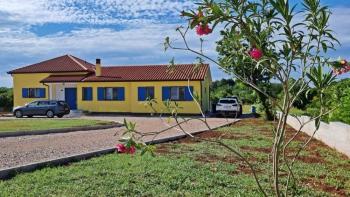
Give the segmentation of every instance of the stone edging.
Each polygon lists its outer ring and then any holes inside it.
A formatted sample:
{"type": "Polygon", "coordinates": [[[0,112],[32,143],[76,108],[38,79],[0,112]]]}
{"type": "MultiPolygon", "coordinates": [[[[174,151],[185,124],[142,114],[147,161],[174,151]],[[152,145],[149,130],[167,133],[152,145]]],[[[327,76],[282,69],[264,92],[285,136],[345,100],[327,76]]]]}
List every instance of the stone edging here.
{"type": "MultiPolygon", "coordinates": [[[[68,163],[75,162],[106,154],[112,153],[116,152],[114,147],[111,148],[103,149],[96,151],[68,156],[55,159],[38,162],[4,169],[0,169],[0,180],[4,180],[9,179],[15,176],[19,173],[26,172],[31,172],[36,170],[39,169],[50,166],[56,166],[63,165],[68,163]]],[[[187,137],[185,136],[187,135],[184,134],[180,135],[162,138],[150,141],[147,141],[146,144],[153,144],[164,143],[181,139],[187,137]]],[[[231,122],[218,127],[212,128],[212,130],[218,129],[240,121],[239,119],[234,122],[231,122]]],[[[209,130],[203,130],[201,131],[197,131],[190,134],[194,134],[193,135],[201,133],[208,131],[209,130]]]]}
{"type": "Polygon", "coordinates": [[[57,129],[43,130],[29,131],[25,131],[5,132],[0,132],[0,138],[9,137],[14,137],[30,135],[40,135],[58,133],[65,133],[77,131],[86,131],[95,130],[106,129],[123,126],[123,124],[115,122],[113,123],[104,125],[88,126],[84,126],[68,128],[57,129]]]}

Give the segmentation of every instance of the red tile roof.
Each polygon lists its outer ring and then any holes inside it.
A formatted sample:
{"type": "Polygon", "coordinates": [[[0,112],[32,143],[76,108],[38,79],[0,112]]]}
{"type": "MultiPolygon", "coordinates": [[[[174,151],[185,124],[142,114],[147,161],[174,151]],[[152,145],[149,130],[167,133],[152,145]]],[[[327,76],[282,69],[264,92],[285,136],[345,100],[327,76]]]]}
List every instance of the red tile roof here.
{"type": "Polygon", "coordinates": [[[54,83],[71,82],[81,82],[85,77],[86,79],[86,75],[50,75],[50,76],[40,81],[42,83],[54,83]]]}
{"type": "Polygon", "coordinates": [[[95,76],[95,66],[92,64],[71,55],[65,55],[59,57],[10,71],[9,74],[26,73],[53,73],[52,75],[42,80],[41,82],[51,83],[58,82],[91,82],[136,81],[165,81],[194,80],[203,80],[209,71],[210,72],[208,64],[199,65],[191,64],[181,64],[175,65],[171,68],[167,65],[153,65],[131,66],[124,66],[102,67],[102,76],[95,76]],[[63,73],[65,72],[87,72],[86,75],[58,75],[54,73],[63,73]]]}
{"type": "Polygon", "coordinates": [[[94,75],[89,76],[82,81],[87,82],[93,82],[116,81],[166,81],[191,80],[203,80],[209,70],[209,65],[205,64],[198,66],[194,64],[179,64],[172,67],[174,69],[169,69],[168,65],[154,65],[132,66],[122,66],[106,67],[102,67],[102,76],[98,77],[94,75]]]}
{"type": "Polygon", "coordinates": [[[72,72],[94,72],[94,65],[71,55],[65,55],[59,57],[48,60],[38,63],[27,66],[7,72],[10,74],[27,73],[51,73],[72,72]]]}

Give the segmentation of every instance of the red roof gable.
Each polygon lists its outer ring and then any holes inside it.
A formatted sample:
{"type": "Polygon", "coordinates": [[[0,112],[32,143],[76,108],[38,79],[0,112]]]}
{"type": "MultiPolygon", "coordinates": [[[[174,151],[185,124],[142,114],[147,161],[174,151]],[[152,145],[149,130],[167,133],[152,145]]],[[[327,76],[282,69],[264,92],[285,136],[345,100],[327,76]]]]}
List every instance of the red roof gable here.
{"type": "Polygon", "coordinates": [[[132,66],[122,66],[106,67],[102,67],[102,76],[98,77],[94,75],[89,76],[82,81],[87,82],[93,82],[116,81],[166,81],[191,80],[204,80],[205,77],[209,69],[209,65],[205,64],[198,66],[194,64],[180,64],[178,65],[174,65],[173,69],[169,69],[169,65],[154,65],[132,66]]]}
{"type": "Polygon", "coordinates": [[[59,57],[48,60],[38,63],[27,66],[7,72],[10,74],[27,73],[51,73],[72,72],[94,72],[94,65],[71,55],[65,55],[59,57]]]}

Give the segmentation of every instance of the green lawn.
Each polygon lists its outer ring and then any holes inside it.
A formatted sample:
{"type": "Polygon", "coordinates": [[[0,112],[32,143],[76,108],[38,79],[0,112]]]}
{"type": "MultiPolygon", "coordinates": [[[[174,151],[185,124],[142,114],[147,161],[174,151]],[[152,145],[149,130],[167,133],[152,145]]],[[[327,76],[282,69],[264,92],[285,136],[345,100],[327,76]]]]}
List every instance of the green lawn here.
{"type": "MultiPolygon", "coordinates": [[[[249,196],[261,196],[247,166],[220,146],[214,145],[207,142],[197,142],[190,139],[184,139],[177,142],[157,145],[157,156],[122,155],[112,154],[76,163],[66,166],[47,168],[30,173],[21,174],[7,181],[0,181],[0,196],[126,196],[249,196]]],[[[350,160],[321,143],[313,140],[308,149],[304,151],[296,164],[295,175],[298,179],[299,187],[296,196],[329,196],[337,194],[343,196],[350,195],[350,160]]],[[[217,131],[200,134],[203,138],[212,138],[221,136],[228,145],[239,147],[254,165],[264,188],[271,188],[267,181],[269,177],[265,174],[271,170],[266,163],[272,140],[270,129],[271,125],[259,119],[248,119],[240,122],[230,127],[222,128],[217,131]]],[[[293,143],[291,149],[295,149],[299,142],[293,143]]],[[[306,136],[302,135],[298,140],[305,140],[306,136]]],[[[289,129],[289,136],[293,130],[289,129]]]]}
{"type": "Polygon", "coordinates": [[[33,118],[31,119],[22,119],[0,120],[0,132],[6,132],[11,131],[9,132],[22,131],[31,131],[40,130],[53,129],[70,128],[75,127],[86,126],[103,125],[108,124],[111,122],[95,120],[75,119],[39,119],[33,118]]]}

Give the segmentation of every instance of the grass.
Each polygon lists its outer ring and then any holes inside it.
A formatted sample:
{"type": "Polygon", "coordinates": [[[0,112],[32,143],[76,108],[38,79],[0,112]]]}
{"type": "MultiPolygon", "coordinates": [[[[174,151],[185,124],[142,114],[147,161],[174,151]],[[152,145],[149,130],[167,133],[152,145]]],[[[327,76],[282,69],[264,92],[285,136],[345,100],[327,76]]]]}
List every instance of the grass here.
{"type": "Polygon", "coordinates": [[[24,119],[4,120],[0,120],[0,133],[3,132],[29,131],[41,130],[54,129],[70,128],[75,127],[87,126],[104,125],[111,123],[107,121],[92,120],[78,119],[38,119],[32,118],[34,119],[24,119]]]}
{"type": "MultiPolygon", "coordinates": [[[[136,155],[111,154],[65,166],[46,168],[30,173],[20,174],[12,179],[5,181],[0,181],[0,196],[132,196],[261,196],[249,169],[245,164],[221,147],[207,142],[198,142],[191,139],[184,139],[176,142],[157,145],[156,158],[149,155],[140,156],[136,155]]],[[[304,151],[295,166],[295,173],[299,186],[294,195],[298,196],[329,196],[338,195],[343,196],[350,195],[350,160],[318,141],[312,141],[308,149],[304,151]]],[[[247,119],[228,127],[222,128],[214,132],[207,132],[199,135],[203,138],[212,138],[221,137],[225,143],[238,148],[248,157],[249,161],[253,163],[264,188],[271,188],[268,183],[270,166],[266,164],[272,141],[271,124],[258,119],[247,119]]],[[[302,140],[306,140],[307,136],[303,135],[298,138],[298,142],[293,143],[289,151],[295,150],[302,140]]],[[[288,127],[288,137],[294,131],[288,127]]],[[[284,171],[285,166],[281,166],[284,171]]]]}

